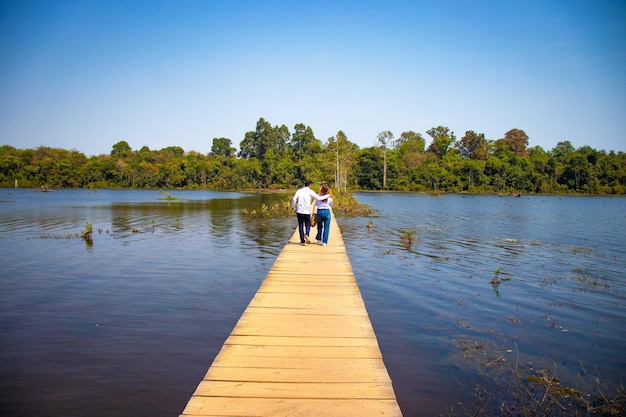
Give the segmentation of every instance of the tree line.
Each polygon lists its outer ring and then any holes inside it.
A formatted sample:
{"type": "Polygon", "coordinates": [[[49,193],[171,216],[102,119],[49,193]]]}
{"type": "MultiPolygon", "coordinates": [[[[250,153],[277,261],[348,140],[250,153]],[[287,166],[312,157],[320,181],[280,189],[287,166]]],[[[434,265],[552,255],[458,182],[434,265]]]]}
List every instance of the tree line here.
{"type": "Polygon", "coordinates": [[[134,151],[125,140],[113,144],[110,154],[87,157],[79,151],[45,147],[20,149],[7,145],[0,146],[0,187],[54,188],[142,188],[165,189],[178,188],[222,190],[267,189],[291,189],[300,185],[305,178],[315,181],[329,180],[338,190],[379,190],[432,192],[626,194],[626,153],[598,150],[586,145],[575,149],[569,141],[558,142],[552,150],[544,150],[539,146],[529,147],[529,138],[522,129],[511,129],[498,139],[487,139],[484,134],[468,131],[459,139],[445,126],[433,127],[425,133],[430,137],[429,145],[422,134],[411,131],[403,132],[397,138],[390,130],[378,133],[376,145],[361,149],[341,131],[324,142],[315,137],[312,128],[299,122],[291,132],[285,125],[278,126],[260,118],[254,130],[246,133],[237,150],[229,138],[213,138],[210,153],[204,154],[174,146],[152,151],[146,146],[134,151]]]}

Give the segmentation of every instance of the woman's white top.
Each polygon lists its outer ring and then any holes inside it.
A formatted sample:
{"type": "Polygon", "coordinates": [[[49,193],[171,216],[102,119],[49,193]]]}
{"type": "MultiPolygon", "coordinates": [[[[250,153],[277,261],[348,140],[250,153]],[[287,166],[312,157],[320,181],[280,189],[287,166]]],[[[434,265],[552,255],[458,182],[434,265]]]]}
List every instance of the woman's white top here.
{"type": "MultiPolygon", "coordinates": [[[[333,203],[332,197],[328,196],[329,197],[325,200],[317,200],[316,203],[318,210],[329,209],[332,207],[333,203]]],[[[325,196],[324,196],[322,197],[327,197],[325,196]]]]}

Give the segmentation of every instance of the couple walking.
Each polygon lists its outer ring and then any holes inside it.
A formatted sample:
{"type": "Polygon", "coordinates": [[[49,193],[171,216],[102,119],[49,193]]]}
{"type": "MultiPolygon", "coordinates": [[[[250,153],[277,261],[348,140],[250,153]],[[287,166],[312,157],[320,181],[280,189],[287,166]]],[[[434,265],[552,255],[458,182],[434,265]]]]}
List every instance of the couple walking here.
{"type": "Polygon", "coordinates": [[[297,191],[293,197],[291,203],[291,207],[296,211],[300,238],[300,245],[304,246],[305,242],[310,243],[309,235],[311,226],[311,202],[313,198],[317,209],[316,219],[317,221],[317,232],[316,241],[324,246],[328,243],[330,223],[331,218],[330,209],[333,204],[332,198],[330,194],[330,186],[325,182],[322,183],[319,194],[315,193],[310,187],[312,182],[306,181],[304,186],[297,191]]]}

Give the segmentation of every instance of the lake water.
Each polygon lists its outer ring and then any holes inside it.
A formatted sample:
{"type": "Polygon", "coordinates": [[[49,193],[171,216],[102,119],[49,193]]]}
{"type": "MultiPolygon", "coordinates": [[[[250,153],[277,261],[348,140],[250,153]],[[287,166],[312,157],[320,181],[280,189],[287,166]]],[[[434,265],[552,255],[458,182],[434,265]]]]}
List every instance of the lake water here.
{"type": "Polygon", "coordinates": [[[453,406],[457,416],[474,402],[472,387],[479,383],[494,391],[503,385],[492,383],[500,366],[515,366],[525,374],[533,370],[550,370],[564,383],[577,388],[590,389],[595,376],[615,384],[626,380],[626,198],[536,196],[512,197],[447,195],[439,198],[414,194],[359,194],[356,198],[378,209],[382,219],[341,219],[340,224],[354,271],[361,288],[402,408],[406,416],[446,414],[453,406]],[[403,238],[412,233],[413,240],[409,248],[403,238]],[[490,284],[497,275],[501,283],[490,284]]]}
{"type": "MultiPolygon", "coordinates": [[[[182,200],[166,201],[158,191],[100,190],[60,190],[50,193],[0,188],[0,414],[50,416],[178,416],[296,226],[296,218],[252,219],[241,214],[285,196],[199,191],[170,191],[182,200]],[[77,236],[89,220],[94,226],[92,245],[77,236]]],[[[474,384],[489,384],[492,365],[519,364],[519,369],[555,369],[561,381],[578,386],[589,386],[597,375],[611,384],[626,380],[626,198],[599,197],[509,197],[448,195],[436,198],[424,195],[358,193],[356,198],[378,210],[375,218],[338,218],[357,280],[361,289],[404,415],[448,415],[452,407],[458,415],[473,402],[474,384]]]]}

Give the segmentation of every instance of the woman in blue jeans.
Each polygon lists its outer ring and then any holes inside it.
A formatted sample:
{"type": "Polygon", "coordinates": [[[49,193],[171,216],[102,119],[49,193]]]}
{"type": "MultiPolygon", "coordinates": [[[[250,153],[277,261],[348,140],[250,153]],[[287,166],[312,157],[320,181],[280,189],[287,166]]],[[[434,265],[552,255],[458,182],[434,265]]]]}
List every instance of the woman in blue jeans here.
{"type": "Polygon", "coordinates": [[[327,246],[328,242],[331,217],[331,213],[330,209],[333,205],[333,201],[330,195],[330,187],[327,183],[323,183],[319,193],[320,197],[327,196],[329,197],[324,200],[316,200],[317,210],[317,232],[316,239],[318,244],[322,244],[323,246],[327,246]]]}

